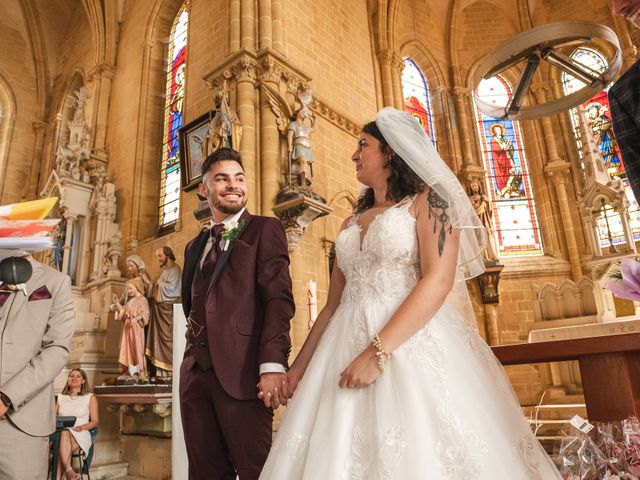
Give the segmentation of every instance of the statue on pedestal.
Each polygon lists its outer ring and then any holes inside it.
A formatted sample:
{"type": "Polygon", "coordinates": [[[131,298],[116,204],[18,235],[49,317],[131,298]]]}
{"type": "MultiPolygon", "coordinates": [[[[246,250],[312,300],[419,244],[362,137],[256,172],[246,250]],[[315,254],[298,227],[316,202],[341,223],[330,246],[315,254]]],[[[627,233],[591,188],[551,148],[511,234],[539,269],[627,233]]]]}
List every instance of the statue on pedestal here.
{"type": "Polygon", "coordinates": [[[173,369],[173,304],[181,301],[181,268],[176,262],[176,258],[170,246],[164,246],[156,250],[156,256],[162,269],[161,274],[153,286],[151,297],[151,320],[148,331],[146,350],[146,355],[152,366],[150,374],[162,383],[170,383],[173,369]]]}
{"type": "Polygon", "coordinates": [[[492,215],[492,207],[489,198],[483,193],[478,179],[472,178],[469,183],[469,199],[473,206],[477,216],[479,217],[487,232],[487,244],[484,252],[485,260],[493,262],[498,262],[497,248],[496,248],[492,215]]]}
{"type": "Polygon", "coordinates": [[[201,146],[202,154],[202,158],[205,159],[216,150],[220,148],[231,148],[237,151],[239,150],[242,136],[242,125],[236,112],[229,107],[229,105],[226,91],[217,92],[214,98],[215,106],[215,112],[210,122],[209,129],[202,139],[201,146]]]}
{"type": "Polygon", "coordinates": [[[144,327],[149,323],[150,315],[149,305],[147,299],[144,295],[144,286],[140,278],[136,277],[126,282],[126,294],[127,300],[123,308],[117,295],[113,293],[112,298],[113,303],[111,307],[115,312],[115,319],[123,321],[123,331],[118,362],[124,377],[128,374],[129,378],[124,378],[120,380],[147,380],[147,373],[145,355],[145,342],[144,327]]]}
{"type": "Polygon", "coordinates": [[[266,84],[262,84],[272,110],[276,117],[279,132],[287,138],[287,188],[311,190],[313,172],[312,165],[314,160],[311,148],[310,135],[315,129],[315,114],[309,109],[313,99],[311,91],[307,89],[297,95],[301,107],[293,111],[287,102],[277,90],[266,84]]]}

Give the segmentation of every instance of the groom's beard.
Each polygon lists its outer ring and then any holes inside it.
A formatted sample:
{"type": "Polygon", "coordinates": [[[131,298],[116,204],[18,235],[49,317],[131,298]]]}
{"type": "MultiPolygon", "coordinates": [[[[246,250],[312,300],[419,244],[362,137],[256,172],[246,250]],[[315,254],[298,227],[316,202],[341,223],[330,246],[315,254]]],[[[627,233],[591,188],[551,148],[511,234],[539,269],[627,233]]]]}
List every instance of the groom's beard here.
{"type": "Polygon", "coordinates": [[[235,203],[225,203],[218,197],[212,199],[211,201],[212,207],[221,212],[228,215],[232,215],[237,213],[242,210],[245,206],[247,202],[247,196],[242,196],[243,192],[225,192],[228,193],[237,193],[241,197],[239,201],[235,203]]]}

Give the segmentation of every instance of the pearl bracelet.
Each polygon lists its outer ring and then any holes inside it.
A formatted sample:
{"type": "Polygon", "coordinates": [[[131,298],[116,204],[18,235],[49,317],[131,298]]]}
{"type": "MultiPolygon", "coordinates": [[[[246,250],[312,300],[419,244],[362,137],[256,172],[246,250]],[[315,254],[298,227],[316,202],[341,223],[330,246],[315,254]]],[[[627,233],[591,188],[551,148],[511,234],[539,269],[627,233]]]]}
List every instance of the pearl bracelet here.
{"type": "Polygon", "coordinates": [[[371,344],[376,349],[375,355],[377,360],[378,368],[382,371],[384,371],[384,365],[387,358],[391,356],[390,354],[384,351],[379,335],[375,334],[372,338],[371,344]]]}

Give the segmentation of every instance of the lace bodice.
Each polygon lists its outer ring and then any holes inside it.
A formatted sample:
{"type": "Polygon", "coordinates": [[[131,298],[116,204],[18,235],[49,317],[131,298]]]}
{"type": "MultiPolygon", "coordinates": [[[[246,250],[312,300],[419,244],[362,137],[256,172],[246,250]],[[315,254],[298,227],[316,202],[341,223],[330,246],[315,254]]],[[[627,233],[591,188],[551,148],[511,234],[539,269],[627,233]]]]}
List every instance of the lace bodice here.
{"type": "Polygon", "coordinates": [[[377,215],[371,222],[363,238],[361,228],[354,217],[347,228],[342,231],[336,241],[336,252],[339,265],[346,279],[346,283],[341,302],[383,302],[391,298],[405,297],[415,285],[420,276],[420,272],[415,220],[409,212],[412,197],[407,197],[401,202],[377,215]]]}

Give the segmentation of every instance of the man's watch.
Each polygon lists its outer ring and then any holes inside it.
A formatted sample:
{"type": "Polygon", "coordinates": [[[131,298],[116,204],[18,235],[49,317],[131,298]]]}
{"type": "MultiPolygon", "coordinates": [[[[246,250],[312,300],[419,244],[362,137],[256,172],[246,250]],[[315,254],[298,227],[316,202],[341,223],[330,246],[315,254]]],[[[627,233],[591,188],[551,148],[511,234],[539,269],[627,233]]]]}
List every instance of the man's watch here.
{"type": "Polygon", "coordinates": [[[1,391],[0,394],[0,400],[9,408],[11,408],[12,404],[12,403],[9,397],[3,393],[1,391]]]}

